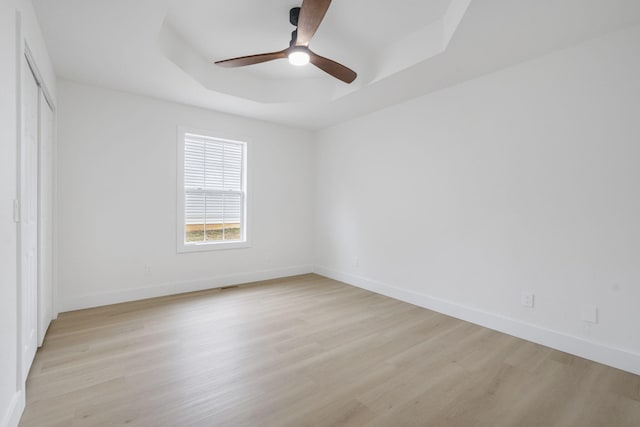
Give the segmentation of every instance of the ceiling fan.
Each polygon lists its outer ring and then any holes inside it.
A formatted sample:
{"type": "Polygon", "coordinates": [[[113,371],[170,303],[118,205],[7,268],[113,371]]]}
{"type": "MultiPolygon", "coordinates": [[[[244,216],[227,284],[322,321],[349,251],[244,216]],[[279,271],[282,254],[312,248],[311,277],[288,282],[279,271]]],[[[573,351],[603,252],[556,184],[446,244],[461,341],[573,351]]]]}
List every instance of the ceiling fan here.
{"type": "Polygon", "coordinates": [[[302,6],[290,9],[289,22],[297,28],[293,31],[289,47],[281,51],[240,57],[218,61],[214,64],[225,67],[238,67],[256,64],[274,60],[288,58],[291,64],[300,66],[310,63],[336,78],[346,83],[352,83],[358,75],[354,71],[343,65],[314,53],[308,46],[312,37],[316,32],[326,13],[332,0],[303,0],[302,6]]]}

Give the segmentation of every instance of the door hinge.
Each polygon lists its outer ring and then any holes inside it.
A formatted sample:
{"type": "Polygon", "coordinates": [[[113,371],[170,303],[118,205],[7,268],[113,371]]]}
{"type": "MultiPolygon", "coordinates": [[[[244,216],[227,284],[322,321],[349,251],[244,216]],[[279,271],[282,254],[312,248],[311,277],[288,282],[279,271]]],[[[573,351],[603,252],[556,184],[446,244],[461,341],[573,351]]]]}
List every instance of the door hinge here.
{"type": "Polygon", "coordinates": [[[13,203],[13,214],[14,222],[19,223],[20,221],[20,201],[18,200],[14,200],[13,203]]]}

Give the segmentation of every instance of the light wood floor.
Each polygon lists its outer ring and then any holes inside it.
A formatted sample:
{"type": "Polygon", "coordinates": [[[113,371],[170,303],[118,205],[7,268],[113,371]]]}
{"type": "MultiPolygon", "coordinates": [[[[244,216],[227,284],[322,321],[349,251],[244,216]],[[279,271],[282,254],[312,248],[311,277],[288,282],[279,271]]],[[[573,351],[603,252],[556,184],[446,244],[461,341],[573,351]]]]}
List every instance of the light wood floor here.
{"type": "Polygon", "coordinates": [[[111,425],[162,426],[491,426],[640,426],[640,377],[314,275],[308,275],[223,290],[215,290],[66,313],[52,324],[43,347],[38,352],[27,385],[27,406],[20,426],[96,426],[111,425]]]}

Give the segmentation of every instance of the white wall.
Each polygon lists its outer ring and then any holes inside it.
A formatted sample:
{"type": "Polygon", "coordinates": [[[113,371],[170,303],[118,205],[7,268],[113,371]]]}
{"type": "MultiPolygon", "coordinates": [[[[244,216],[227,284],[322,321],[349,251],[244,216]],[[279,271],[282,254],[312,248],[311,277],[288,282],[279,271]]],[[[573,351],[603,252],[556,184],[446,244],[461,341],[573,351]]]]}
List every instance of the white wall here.
{"type": "Polygon", "coordinates": [[[13,218],[13,200],[17,198],[17,137],[18,121],[17,108],[18,80],[22,43],[26,41],[40,70],[44,82],[55,100],[55,80],[51,63],[30,1],[10,0],[0,0],[0,171],[0,427],[16,425],[24,407],[24,384],[18,381],[17,365],[18,337],[17,330],[18,324],[17,265],[16,249],[17,241],[17,228],[13,218]]]}
{"type": "Polygon", "coordinates": [[[640,162],[640,27],[635,27],[344,123],[319,133],[317,150],[316,261],[320,273],[611,364],[640,373],[640,162]],[[580,320],[583,303],[597,305],[600,316],[597,326],[584,323],[580,320]],[[522,290],[532,290],[536,297],[534,310],[523,307],[520,302],[522,290]]]}
{"type": "Polygon", "coordinates": [[[242,118],[61,80],[58,84],[59,99],[58,140],[59,190],[58,194],[59,270],[59,294],[62,311],[66,310],[217,286],[309,272],[312,268],[312,224],[313,136],[309,133],[242,118]],[[249,150],[248,180],[250,249],[176,254],[176,135],[178,126],[186,126],[210,131],[224,138],[247,141],[249,150]]]}

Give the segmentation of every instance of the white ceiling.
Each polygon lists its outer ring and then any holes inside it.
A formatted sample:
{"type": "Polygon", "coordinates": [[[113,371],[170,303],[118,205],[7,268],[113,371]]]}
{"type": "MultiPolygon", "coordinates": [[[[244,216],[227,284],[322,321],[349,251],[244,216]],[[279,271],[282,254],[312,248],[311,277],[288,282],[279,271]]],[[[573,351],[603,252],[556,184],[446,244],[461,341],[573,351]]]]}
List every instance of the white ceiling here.
{"type": "Polygon", "coordinates": [[[33,0],[57,74],[63,78],[308,129],[319,129],[579,42],[624,27],[640,23],[640,0],[396,0],[392,1],[334,0],[310,47],[316,52],[353,68],[360,75],[352,85],[347,85],[312,67],[292,67],[285,60],[236,69],[225,69],[213,65],[211,61],[237,56],[281,50],[287,47],[293,27],[288,23],[288,11],[302,0],[33,0]]]}

